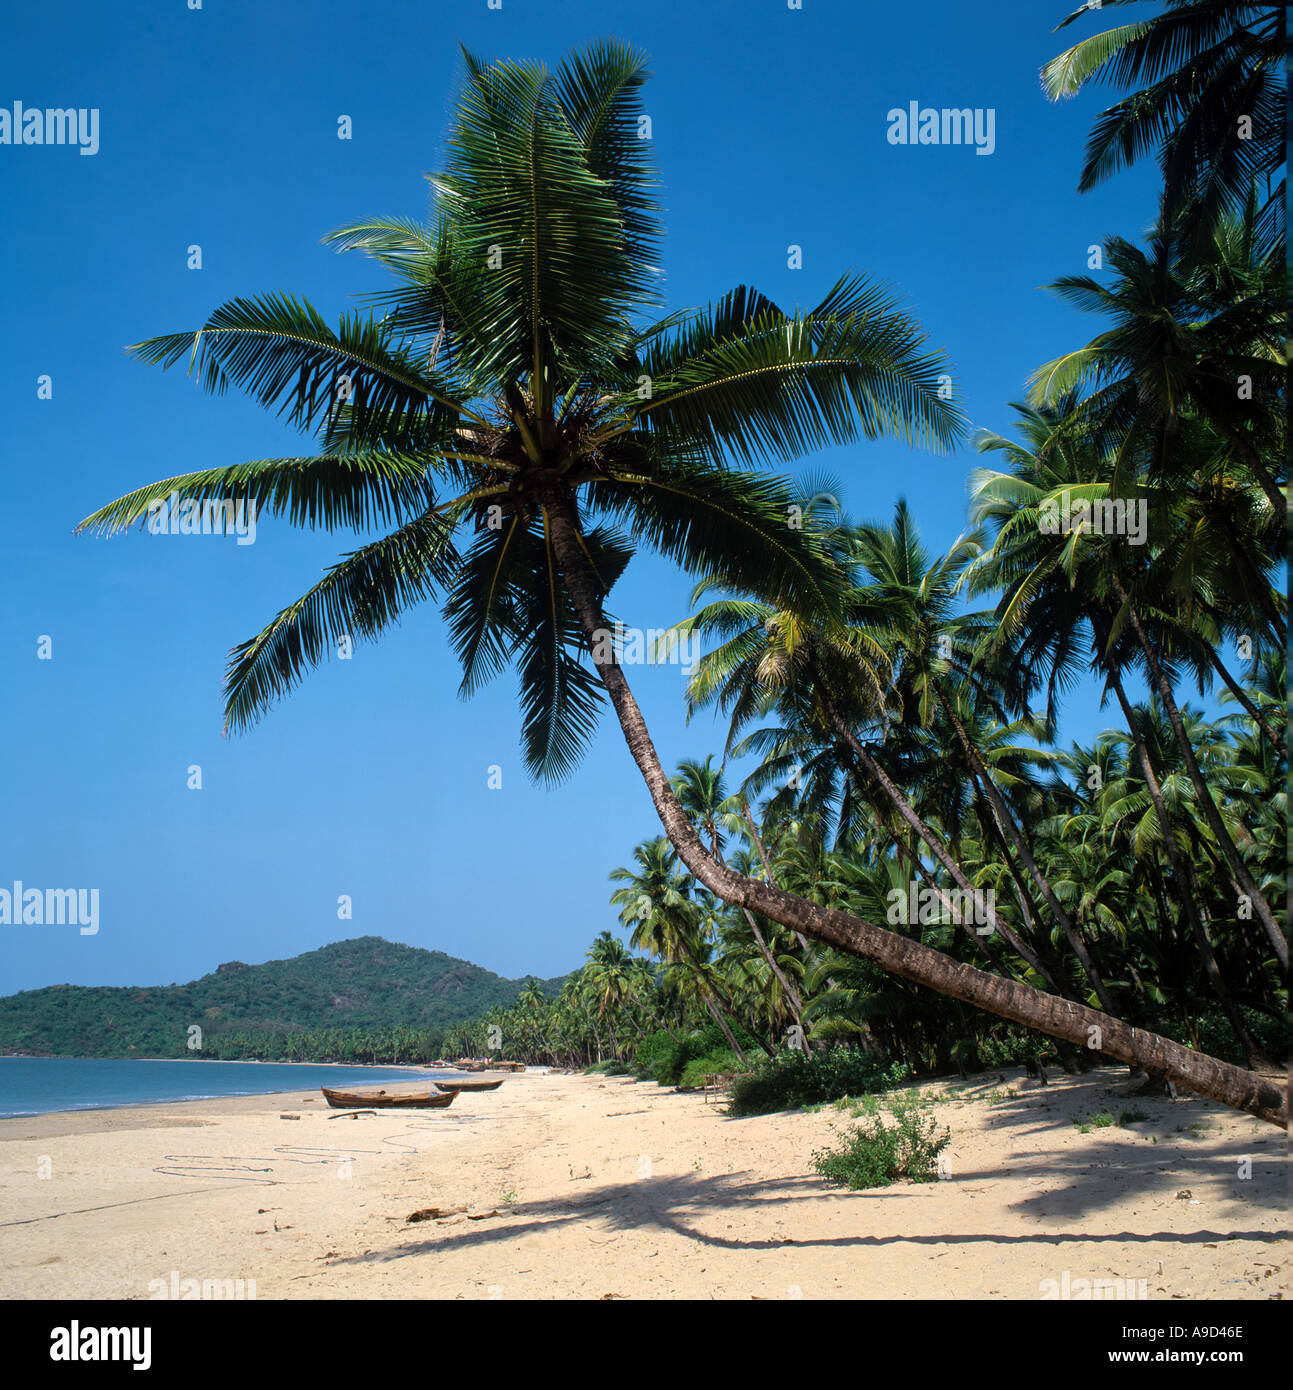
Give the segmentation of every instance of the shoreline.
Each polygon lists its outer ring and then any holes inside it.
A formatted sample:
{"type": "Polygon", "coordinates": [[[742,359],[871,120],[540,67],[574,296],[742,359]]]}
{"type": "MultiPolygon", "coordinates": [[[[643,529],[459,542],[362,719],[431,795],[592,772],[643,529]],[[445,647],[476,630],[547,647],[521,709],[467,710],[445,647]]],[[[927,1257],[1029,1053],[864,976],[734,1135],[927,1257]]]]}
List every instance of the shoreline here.
{"type": "Polygon", "coordinates": [[[201,1063],[220,1065],[323,1066],[390,1069],[407,1067],[439,1071],[428,1063],[380,1063],[336,1062],[272,1061],[265,1059],[235,1059],[196,1057],[159,1058],[147,1057],[84,1057],[60,1054],[55,1055],[15,1054],[0,1054],[0,1060],[71,1061],[82,1062],[144,1062],[201,1063]]]}
{"type": "MultiPolygon", "coordinates": [[[[240,1091],[209,1095],[192,1095],[146,1100],[129,1100],[116,1103],[93,1103],[0,1114],[0,1125],[9,1120],[32,1119],[48,1115],[94,1113],[232,1099],[264,1097],[292,1093],[292,1087],[282,1091],[240,1091]]],[[[355,1071],[377,1071],[409,1074],[410,1079],[447,1075],[450,1069],[429,1067],[423,1064],[293,1063],[258,1063],[267,1066],[317,1067],[337,1067],[355,1071]]],[[[204,1062],[215,1065],[252,1065],[246,1062],[207,1058],[181,1059],[159,1059],[81,1058],[61,1057],[23,1060],[51,1060],[79,1062],[114,1061],[204,1062]]]]}
{"type": "Polygon", "coordinates": [[[703,1097],[624,1078],[530,1072],[508,1077],[498,1092],[464,1094],[446,1111],[377,1111],[350,1119],[302,1090],[1,1119],[0,1223],[7,1227],[0,1297],[145,1299],[157,1279],[252,1280],[262,1299],[941,1298],[1037,1299],[1082,1279],[1127,1279],[1150,1300],[1289,1297],[1283,1134],[1199,1098],[1128,1100],[1119,1067],[1030,1087],[1019,1070],[914,1086],[952,1137],[945,1180],[853,1192],[827,1187],[812,1169],[812,1152],[832,1144],[851,1118],[835,1108],[734,1119],[703,1097]],[[1145,1120],[1092,1129],[1091,1115],[1133,1107],[1145,1120]]]}

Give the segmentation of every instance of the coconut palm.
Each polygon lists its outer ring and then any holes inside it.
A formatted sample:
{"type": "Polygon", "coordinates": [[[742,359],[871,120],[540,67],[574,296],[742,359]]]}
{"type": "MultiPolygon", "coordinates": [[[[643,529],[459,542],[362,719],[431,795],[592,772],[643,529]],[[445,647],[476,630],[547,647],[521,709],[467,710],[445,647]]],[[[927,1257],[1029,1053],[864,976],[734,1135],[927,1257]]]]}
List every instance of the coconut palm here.
{"type": "MultiPolygon", "coordinates": [[[[610,873],[611,880],[625,884],[611,893],[611,903],[621,908],[621,923],[631,931],[631,944],[681,969],[724,1034],[729,1046],[744,1062],[745,1054],[731,1026],[735,1013],[730,997],[720,982],[720,973],[710,962],[711,946],[708,931],[712,916],[702,898],[695,894],[695,881],[679,868],[673,845],[663,837],[657,837],[634,848],[635,869],[620,867],[610,873]]],[[[764,1051],[773,1051],[764,1043],[764,1051]]]]}
{"type": "MultiPolygon", "coordinates": [[[[889,691],[897,654],[887,649],[898,625],[882,614],[882,600],[859,588],[846,607],[853,622],[826,629],[756,600],[719,597],[673,628],[676,634],[720,635],[724,640],[701,660],[687,692],[691,707],[715,702],[731,713],[729,744],[735,757],[757,752],[762,760],[743,785],[749,796],[777,788],[767,807],[773,815],[786,808],[831,808],[835,814],[837,848],[848,842],[878,815],[912,836],[910,846],[895,835],[897,846],[917,869],[921,853],[929,853],[962,892],[975,891],[941,837],[915,809],[886,767],[884,743],[893,716],[889,691]],[[776,711],[781,723],[756,729],[733,745],[735,736],[750,719],[776,711]],[[867,740],[867,730],[875,731],[876,747],[867,740]]],[[[1045,968],[1015,934],[989,910],[990,925],[1003,933],[1045,981],[1054,985],[1045,968]]],[[[889,584],[886,599],[908,611],[909,597],[889,584]]],[[[897,526],[907,527],[907,509],[900,503],[897,526]]],[[[987,942],[968,932],[981,950],[989,950],[987,942]]],[[[813,823],[824,830],[822,816],[813,823]]]]}
{"type": "Polygon", "coordinates": [[[466,60],[466,80],[442,172],[432,178],[431,222],[375,218],[339,230],[333,244],[367,253],[394,272],[397,286],[367,314],[347,314],[334,330],[313,307],[287,294],[231,301],[198,329],[140,343],[135,356],[167,367],[188,358],[210,391],[236,385],[316,437],[320,452],[187,474],[142,487],[86,518],[85,527],[111,531],[142,521],[161,498],[252,503],[304,525],[395,529],[351,552],[232,655],[225,688],[228,725],[245,729],[342,638],[376,638],[412,604],[441,592],[468,692],[510,663],[520,674],[526,764],[542,777],[567,774],[586,745],[604,691],[681,862],[712,893],[915,981],[1078,1044],[1099,1028],[1103,1049],[1273,1121],[1284,1115],[1283,1094],[1252,1076],[1116,1020],[979,971],[847,913],[833,913],[715,861],[673,793],[616,651],[606,601],[638,542],[702,577],[721,574],[732,586],[807,613],[838,606],[838,575],[816,526],[787,527],[788,489],[751,466],[880,435],[948,444],[962,428],[959,409],[939,396],[946,366],[882,287],[862,275],[844,275],[812,310],[787,312],[748,286],[734,289],[709,308],[656,321],[658,218],[638,122],[645,61],[625,45],[607,40],[573,55],[559,67],[466,60]]]}
{"type": "Polygon", "coordinates": [[[607,1023],[612,1052],[618,1055],[619,1047],[615,1025],[621,1017],[627,1017],[637,1026],[626,1006],[637,987],[638,977],[634,958],[624,945],[607,931],[602,931],[590,947],[583,975],[590,998],[595,999],[598,1020],[607,1023]]]}
{"type": "MultiPolygon", "coordinates": [[[[738,798],[726,796],[722,768],[714,768],[712,755],[702,763],[695,760],[683,760],[671,786],[680,804],[709,842],[711,853],[717,862],[724,863],[723,848],[724,833],[740,830],[743,824],[742,806],[738,798]]],[[[802,1028],[802,1001],[795,985],[786,973],[769,947],[757,918],[748,908],[741,908],[742,916],[776,986],[780,988],[795,1024],[802,1028]]]]}
{"type": "Polygon", "coordinates": [[[1227,443],[1232,467],[1248,469],[1266,495],[1277,518],[1283,518],[1284,313],[1283,244],[1260,241],[1255,225],[1255,200],[1251,197],[1242,215],[1224,218],[1211,237],[1201,260],[1186,259],[1182,251],[1181,224],[1162,214],[1145,251],[1119,236],[1106,240],[1103,257],[1113,276],[1110,284],[1086,274],[1061,276],[1049,287],[1078,310],[1108,316],[1113,325],[1084,346],[1043,365],[1032,376],[1034,406],[1070,399],[1056,437],[1063,437],[1076,428],[1092,429],[1117,448],[1120,464],[1142,451],[1150,478],[1171,483],[1180,475],[1180,455],[1175,446],[1183,415],[1192,411],[1227,443]],[[1076,387],[1090,390],[1081,401],[1071,399],[1076,387]],[[1278,477],[1267,465],[1275,459],[1278,477]]]}
{"type": "MultiPolygon", "coordinates": [[[[1005,453],[1011,471],[977,470],[971,479],[972,515],[976,523],[998,529],[994,545],[967,573],[970,588],[1000,590],[998,642],[1008,636],[1016,645],[1016,666],[1025,687],[1044,669],[1049,704],[1073,677],[1088,633],[1091,666],[1103,676],[1134,736],[1137,725],[1125,689],[1124,674],[1137,659],[1144,660],[1157,696],[1173,728],[1204,817],[1228,867],[1252,903],[1277,955],[1286,963],[1288,951],[1274,917],[1206,783],[1170,685],[1173,660],[1171,601],[1154,593],[1150,578],[1164,570],[1136,557],[1139,548],[1086,522],[1070,528],[1045,524],[1075,500],[1089,506],[1110,499],[1118,467],[1068,430],[1060,447],[1040,447],[1056,438],[1071,396],[1049,411],[1020,407],[1023,444],[986,432],[977,439],[980,451],[1005,453]],[[1164,619],[1150,627],[1150,615],[1164,619]],[[1133,602],[1128,587],[1138,590],[1133,602]]],[[[1180,898],[1201,932],[1156,772],[1137,738],[1137,758],[1160,819],[1180,898]]],[[[1160,527],[1170,526],[1171,503],[1153,491],[1147,511],[1160,527]]]]}
{"type": "MultiPolygon", "coordinates": [[[[1102,113],[1092,131],[1078,189],[1085,192],[1155,149],[1171,208],[1190,206],[1205,233],[1223,207],[1242,203],[1254,175],[1271,180],[1284,162],[1284,101],[1285,13],[1281,5],[1238,3],[1234,0],[1167,0],[1161,14],[1147,14],[1148,0],[1103,0],[1101,5],[1084,4],[1057,27],[1064,28],[1092,10],[1137,5],[1130,21],[1078,42],[1042,68],[1042,86],[1052,100],[1074,95],[1091,81],[1107,81],[1140,88],[1102,113]]],[[[1283,200],[1282,184],[1270,206],[1274,216],[1283,200]]]]}

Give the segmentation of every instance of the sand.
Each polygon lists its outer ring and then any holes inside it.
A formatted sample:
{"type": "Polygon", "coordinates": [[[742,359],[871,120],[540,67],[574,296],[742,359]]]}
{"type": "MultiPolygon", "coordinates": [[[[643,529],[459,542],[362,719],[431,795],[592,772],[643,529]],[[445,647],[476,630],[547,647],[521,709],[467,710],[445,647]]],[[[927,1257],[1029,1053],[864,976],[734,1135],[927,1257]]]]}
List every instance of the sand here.
{"type": "MultiPolygon", "coordinates": [[[[1199,1099],[1129,1099],[1122,1068],[1037,1086],[1016,1070],[971,1079],[967,1099],[934,1105],[932,1112],[952,1133],[943,1180],[853,1193],[827,1187],[812,1171],[811,1156],[849,1118],[831,1109],[732,1120],[701,1096],[625,1079],[529,1072],[509,1078],[498,1092],[463,1096],[447,1111],[334,1118],[316,1091],[0,1120],[0,1298],[144,1298],[198,1289],[181,1281],[243,1281],[207,1290],[262,1299],[847,1298],[1031,1299],[1084,1292],[1083,1280],[1132,1280],[1113,1290],[1154,1300],[1288,1297],[1285,1137],[1279,1130],[1199,1099]],[[1146,1121],[1080,1133],[1074,1119],[1137,1107],[1146,1121]],[[408,1216],[430,1208],[442,1214],[411,1223],[408,1216]]],[[[954,1083],[931,1082],[920,1089],[944,1097],[954,1083]]]]}

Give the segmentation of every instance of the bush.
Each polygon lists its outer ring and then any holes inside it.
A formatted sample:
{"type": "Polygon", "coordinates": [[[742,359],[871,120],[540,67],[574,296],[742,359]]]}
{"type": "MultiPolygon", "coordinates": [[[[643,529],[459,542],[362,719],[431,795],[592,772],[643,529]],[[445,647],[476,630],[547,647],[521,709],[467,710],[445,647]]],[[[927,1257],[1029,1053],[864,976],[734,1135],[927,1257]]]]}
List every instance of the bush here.
{"type": "Polygon", "coordinates": [[[684,1087],[699,1087],[705,1084],[704,1078],[708,1075],[743,1071],[745,1065],[737,1055],[729,1050],[725,1050],[689,1060],[682,1071],[679,1084],[684,1087]]]}
{"type": "Polygon", "coordinates": [[[855,1049],[836,1048],[809,1054],[790,1049],[760,1064],[753,1074],[734,1082],[728,1113],[734,1116],[762,1114],[891,1089],[907,1078],[911,1069],[904,1063],[887,1064],[880,1055],[855,1049]]]}
{"type": "Polygon", "coordinates": [[[1019,1027],[1010,1026],[1003,1029],[997,1035],[984,1038],[978,1042],[977,1049],[981,1068],[986,1070],[1023,1065],[1031,1058],[1050,1062],[1058,1062],[1058,1054],[1049,1038],[1019,1027]]]}
{"type": "MultiPolygon", "coordinates": [[[[1240,1063],[1242,1059],[1242,1050],[1232,1025],[1224,1015],[1218,1012],[1204,1012],[1196,1020],[1199,1048],[1210,1055],[1240,1063]]],[[[1256,1043],[1272,1058],[1282,1060],[1287,1055],[1288,1041],[1286,1031],[1280,1022],[1261,1012],[1248,1008],[1241,1008],[1244,1019],[1256,1043]]],[[[1162,1028],[1157,1030],[1189,1045],[1191,1041],[1185,1028],[1162,1028]]]]}
{"type": "Polygon", "coordinates": [[[816,1151],[813,1156],[814,1168],[827,1183],[855,1190],[887,1186],[902,1178],[915,1182],[929,1182],[937,1179],[937,1157],[950,1140],[950,1131],[939,1136],[935,1120],[913,1105],[894,1105],[892,1125],[879,1116],[858,1124],[845,1133],[845,1142],[837,1149],[816,1151]]]}
{"type": "MultiPolygon", "coordinates": [[[[671,1037],[667,1031],[659,1030],[643,1039],[634,1054],[633,1061],[634,1072],[641,1079],[649,1079],[666,1086],[701,1084],[684,1079],[688,1070],[697,1075],[706,1072],[741,1070],[746,1066],[729,1049],[722,1030],[715,1024],[685,1035],[680,1041],[671,1037]],[[700,1062],[713,1064],[699,1067],[700,1062]]],[[[732,1030],[748,1054],[752,1051],[764,1055],[756,1042],[742,1029],[737,1027],[732,1030]]]]}
{"type": "Polygon", "coordinates": [[[584,1075],[598,1074],[612,1076],[629,1076],[634,1075],[634,1070],[622,1060],[613,1058],[584,1067],[584,1075]]]}
{"type": "Polygon", "coordinates": [[[684,1045],[666,1030],[660,1029],[642,1039],[634,1052],[632,1062],[635,1075],[641,1080],[652,1080],[664,1085],[675,1084],[686,1062],[686,1050],[684,1045]]]}

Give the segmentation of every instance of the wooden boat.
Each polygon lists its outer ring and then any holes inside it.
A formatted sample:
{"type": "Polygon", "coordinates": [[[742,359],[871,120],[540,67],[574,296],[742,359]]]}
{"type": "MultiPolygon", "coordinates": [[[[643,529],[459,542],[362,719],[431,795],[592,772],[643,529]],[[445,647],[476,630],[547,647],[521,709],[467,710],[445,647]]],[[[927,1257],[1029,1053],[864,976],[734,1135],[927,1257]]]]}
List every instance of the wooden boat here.
{"type": "Polygon", "coordinates": [[[436,1089],[442,1092],[458,1091],[479,1092],[497,1090],[502,1084],[503,1078],[491,1081],[481,1080],[466,1080],[458,1082],[445,1083],[435,1082],[436,1089]]]}
{"type": "Polygon", "coordinates": [[[508,1071],[514,1073],[520,1073],[526,1071],[526,1064],[517,1062],[511,1062],[503,1061],[493,1064],[494,1069],[508,1071]]]}
{"type": "Polygon", "coordinates": [[[420,1092],[398,1095],[392,1095],[383,1090],[375,1092],[350,1092],[321,1087],[322,1093],[330,1106],[337,1109],[400,1108],[445,1108],[452,1104],[457,1092],[439,1094],[432,1092],[420,1092]]]}

